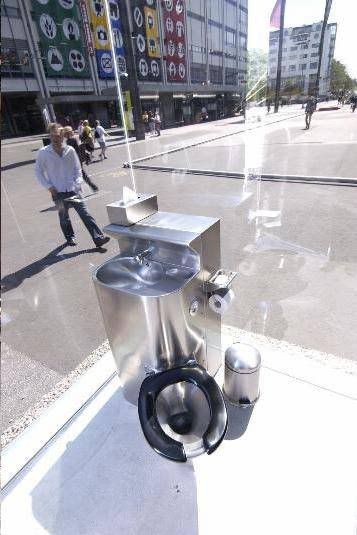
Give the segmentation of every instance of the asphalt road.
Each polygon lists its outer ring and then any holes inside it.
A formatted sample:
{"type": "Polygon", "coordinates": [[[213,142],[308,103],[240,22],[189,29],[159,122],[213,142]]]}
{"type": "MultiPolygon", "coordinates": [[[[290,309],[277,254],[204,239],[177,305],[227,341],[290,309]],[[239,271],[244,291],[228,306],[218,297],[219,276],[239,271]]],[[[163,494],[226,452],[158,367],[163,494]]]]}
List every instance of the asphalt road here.
{"type": "MultiPolygon", "coordinates": [[[[354,188],[308,184],[246,182],[232,179],[146,171],[136,171],[137,188],[142,192],[158,192],[160,210],[216,216],[222,219],[222,266],[239,271],[235,288],[237,297],[232,308],[224,318],[225,323],[349,359],[356,359],[357,333],[355,328],[357,313],[357,248],[354,231],[357,227],[356,192],[354,188]]],[[[78,248],[65,248],[54,209],[47,193],[34,181],[34,163],[24,164],[37,142],[25,142],[2,147],[2,166],[17,165],[2,172],[2,282],[3,288],[2,331],[3,353],[2,378],[2,429],[6,428],[13,419],[21,415],[73,369],[106,338],[91,279],[91,269],[118,251],[113,239],[104,253],[92,248],[91,239],[76,216],[72,215],[79,243],[78,248]]],[[[107,224],[106,204],[121,197],[122,185],[130,185],[129,173],[121,167],[127,153],[124,145],[110,148],[108,160],[90,166],[89,171],[101,189],[98,194],[88,196],[88,207],[101,225],[107,224]]],[[[212,138],[241,129],[242,125],[229,120],[164,132],[161,138],[130,144],[135,158],[212,138]]],[[[313,119],[319,129],[323,121],[336,140],[329,150],[339,162],[344,161],[346,140],[352,154],[357,135],[357,119],[346,110],[313,119]]],[[[208,158],[225,166],[227,162],[227,147],[232,147],[233,140],[246,133],[226,138],[224,143],[214,142],[196,147],[175,153],[183,167],[186,158],[208,158]]],[[[280,139],[298,139],[296,120],[303,121],[303,116],[258,129],[272,141],[280,139]]],[[[326,162],[325,147],[305,144],[304,158],[313,152],[314,160],[326,162]]],[[[296,161],[302,160],[299,142],[283,145],[273,149],[283,158],[286,150],[296,152],[296,161]]],[[[356,149],[352,158],[348,160],[347,176],[356,176],[356,149]]],[[[340,163],[331,172],[342,169],[340,163]]]]}

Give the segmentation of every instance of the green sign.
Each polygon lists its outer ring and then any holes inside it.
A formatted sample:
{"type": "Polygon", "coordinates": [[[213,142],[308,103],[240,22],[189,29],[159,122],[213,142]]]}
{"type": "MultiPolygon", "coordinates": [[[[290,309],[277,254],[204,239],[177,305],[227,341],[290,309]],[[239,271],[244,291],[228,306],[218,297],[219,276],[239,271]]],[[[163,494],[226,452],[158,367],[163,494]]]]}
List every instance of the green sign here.
{"type": "Polygon", "coordinates": [[[82,45],[84,41],[79,17],[75,0],[32,0],[33,11],[38,30],[43,64],[48,77],[56,77],[89,78],[88,57],[82,45]]]}

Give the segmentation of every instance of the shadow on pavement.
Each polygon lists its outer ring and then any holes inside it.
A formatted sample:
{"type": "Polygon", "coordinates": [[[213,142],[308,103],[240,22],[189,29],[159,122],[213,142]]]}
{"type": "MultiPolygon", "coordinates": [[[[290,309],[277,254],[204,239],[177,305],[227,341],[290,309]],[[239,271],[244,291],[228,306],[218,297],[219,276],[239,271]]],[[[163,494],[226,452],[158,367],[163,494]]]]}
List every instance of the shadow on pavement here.
{"type": "Polygon", "coordinates": [[[111,535],[116,534],[169,535],[198,535],[198,517],[196,479],[192,462],[178,463],[169,461],[158,455],[148,446],[141,431],[136,407],[125,401],[120,388],[114,392],[106,403],[90,420],[87,426],[72,438],[66,436],[58,438],[61,454],[58,460],[51,465],[51,454],[44,461],[50,465],[31,493],[33,515],[47,533],[54,535],[111,535]]]}
{"type": "Polygon", "coordinates": [[[18,167],[24,166],[35,163],[37,161],[34,159],[29,159],[31,160],[27,160],[10,164],[2,166],[1,169],[2,172],[5,171],[17,168],[18,167]]]}
{"type": "Polygon", "coordinates": [[[55,205],[39,211],[41,212],[39,213],[43,213],[53,211],[57,211],[57,207],[55,205]]]}
{"type": "Polygon", "coordinates": [[[57,247],[42,258],[11,274],[7,275],[1,279],[1,291],[5,293],[14,289],[21,285],[23,281],[39,273],[48,267],[59,262],[85,254],[103,252],[107,250],[103,248],[95,247],[88,249],[84,249],[70,253],[64,254],[59,254],[62,250],[66,248],[67,244],[66,243],[57,247]]]}

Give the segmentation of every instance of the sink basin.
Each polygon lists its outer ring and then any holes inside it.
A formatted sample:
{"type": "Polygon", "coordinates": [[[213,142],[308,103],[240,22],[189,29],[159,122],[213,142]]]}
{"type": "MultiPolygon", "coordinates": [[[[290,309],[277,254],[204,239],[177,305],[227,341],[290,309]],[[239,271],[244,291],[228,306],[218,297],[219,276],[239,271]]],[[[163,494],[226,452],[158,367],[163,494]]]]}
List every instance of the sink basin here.
{"type": "Polygon", "coordinates": [[[118,256],[111,259],[99,267],[95,275],[98,281],[113,288],[127,292],[143,295],[152,296],[162,295],[175,292],[190,280],[196,273],[194,269],[185,267],[171,265],[147,259],[140,262],[134,257],[124,257],[118,256]]]}

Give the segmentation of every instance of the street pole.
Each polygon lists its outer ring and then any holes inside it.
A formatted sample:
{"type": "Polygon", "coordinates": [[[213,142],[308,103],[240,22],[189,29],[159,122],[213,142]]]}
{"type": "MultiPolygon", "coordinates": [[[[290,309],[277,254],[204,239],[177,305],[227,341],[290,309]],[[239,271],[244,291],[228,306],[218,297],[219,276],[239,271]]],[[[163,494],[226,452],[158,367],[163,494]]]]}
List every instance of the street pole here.
{"type": "MultiPolygon", "coordinates": [[[[130,92],[133,109],[132,109],[136,140],[145,140],[145,128],[142,122],[142,116],[140,96],[138,86],[135,60],[129,19],[129,9],[127,1],[120,2],[120,14],[123,32],[123,42],[126,53],[126,71],[128,75],[124,83],[130,92]]],[[[124,117],[121,119],[124,121],[124,117]]]]}
{"type": "Polygon", "coordinates": [[[276,88],[275,89],[274,113],[277,113],[279,108],[279,104],[281,84],[281,73],[282,51],[283,46],[284,24],[285,8],[286,0],[281,0],[280,16],[279,37],[278,59],[277,66],[276,88]]]}
{"type": "Polygon", "coordinates": [[[332,0],[326,0],[325,8],[324,17],[321,33],[319,47],[319,55],[318,68],[316,77],[315,88],[315,96],[318,97],[319,95],[320,78],[322,58],[324,42],[324,38],[327,24],[331,8],[332,2],[332,0]]]}

